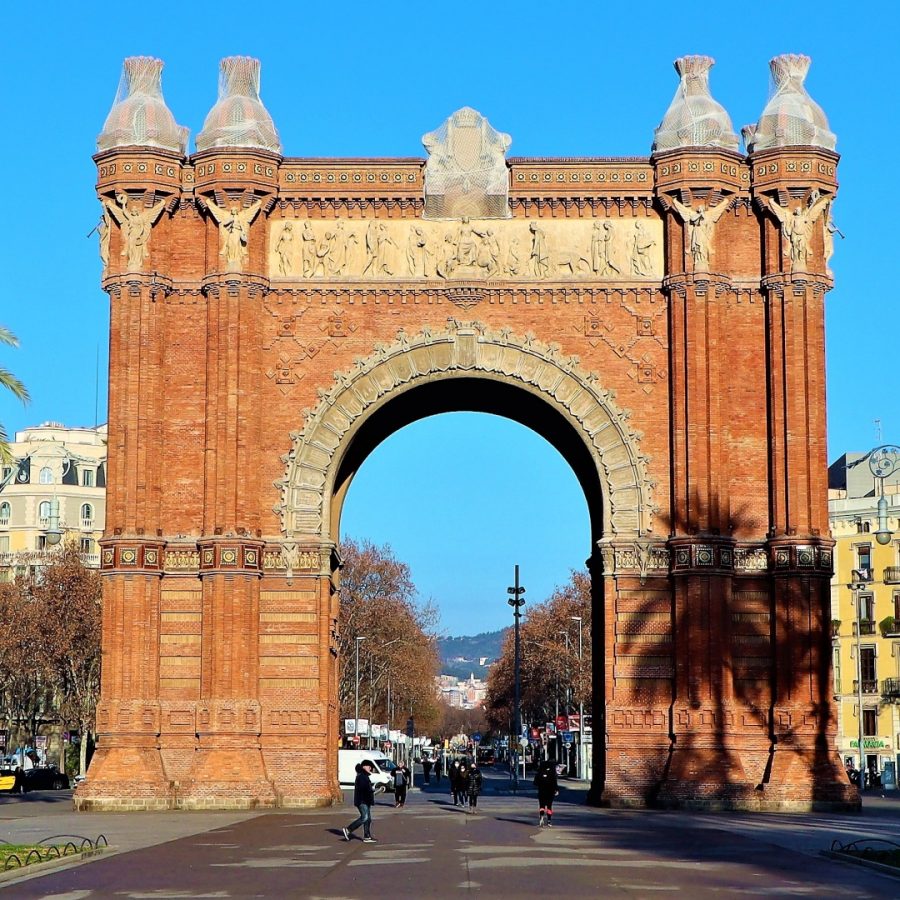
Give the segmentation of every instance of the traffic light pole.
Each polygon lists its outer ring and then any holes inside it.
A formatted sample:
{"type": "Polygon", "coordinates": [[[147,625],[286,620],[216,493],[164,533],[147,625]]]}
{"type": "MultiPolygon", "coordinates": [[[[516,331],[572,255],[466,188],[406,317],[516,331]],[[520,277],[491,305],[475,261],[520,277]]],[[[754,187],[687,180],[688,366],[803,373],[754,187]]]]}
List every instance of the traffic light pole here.
{"type": "Polygon", "coordinates": [[[521,608],[525,602],[521,595],[525,593],[525,588],[519,585],[519,565],[515,564],[514,586],[507,589],[507,593],[513,595],[507,601],[513,607],[514,621],[514,720],[513,779],[512,784],[514,793],[518,788],[518,760],[522,734],[520,700],[520,626],[521,608]]]}

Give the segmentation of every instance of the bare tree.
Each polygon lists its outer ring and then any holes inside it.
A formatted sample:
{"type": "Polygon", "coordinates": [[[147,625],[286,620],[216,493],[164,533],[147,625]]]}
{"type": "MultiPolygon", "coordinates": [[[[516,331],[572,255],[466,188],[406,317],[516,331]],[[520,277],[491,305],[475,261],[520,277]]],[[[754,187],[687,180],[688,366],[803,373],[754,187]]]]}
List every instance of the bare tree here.
{"type": "Polygon", "coordinates": [[[356,694],[356,638],[361,637],[359,649],[359,681],[360,715],[368,718],[370,704],[374,719],[397,726],[404,724],[411,713],[415,716],[417,731],[426,731],[436,726],[440,720],[435,680],[439,667],[435,634],[436,612],[432,604],[418,605],[409,567],[395,557],[389,546],[379,546],[367,541],[358,543],[349,538],[341,544],[342,557],[339,630],[339,648],[341,663],[339,690],[342,718],[354,718],[356,694]]]}

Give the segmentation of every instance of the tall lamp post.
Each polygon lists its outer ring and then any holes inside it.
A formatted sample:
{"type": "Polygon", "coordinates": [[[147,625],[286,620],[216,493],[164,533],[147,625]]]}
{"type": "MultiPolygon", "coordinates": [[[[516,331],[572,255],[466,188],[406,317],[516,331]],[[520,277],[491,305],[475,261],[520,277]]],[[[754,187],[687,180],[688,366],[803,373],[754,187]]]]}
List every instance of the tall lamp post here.
{"type": "Polygon", "coordinates": [[[360,683],[359,662],[359,651],[360,643],[366,639],[365,635],[355,637],[355,708],[354,733],[357,742],[357,746],[360,746],[361,742],[359,738],[359,687],[360,683]]]}
{"type": "Polygon", "coordinates": [[[526,603],[522,596],[525,592],[525,588],[519,585],[519,565],[515,564],[514,586],[507,588],[507,593],[511,595],[508,599],[508,604],[513,607],[515,635],[514,646],[514,717],[515,741],[513,753],[513,790],[517,792],[518,784],[518,757],[521,735],[520,684],[520,626],[521,608],[526,603]]]}
{"type": "Polygon", "coordinates": [[[582,688],[583,670],[583,622],[581,616],[569,616],[573,621],[577,621],[578,625],[578,657],[579,661],[578,676],[579,698],[579,729],[578,752],[578,766],[577,771],[579,779],[584,780],[583,741],[584,718],[583,709],[583,692],[582,688]]]}
{"type": "Polygon", "coordinates": [[[873,475],[880,483],[880,494],[877,506],[878,527],[875,534],[876,541],[883,546],[889,544],[892,537],[892,533],[887,525],[888,504],[885,496],[884,485],[884,480],[900,470],[900,446],[894,445],[883,445],[870,451],[868,455],[869,468],[873,475]]]}

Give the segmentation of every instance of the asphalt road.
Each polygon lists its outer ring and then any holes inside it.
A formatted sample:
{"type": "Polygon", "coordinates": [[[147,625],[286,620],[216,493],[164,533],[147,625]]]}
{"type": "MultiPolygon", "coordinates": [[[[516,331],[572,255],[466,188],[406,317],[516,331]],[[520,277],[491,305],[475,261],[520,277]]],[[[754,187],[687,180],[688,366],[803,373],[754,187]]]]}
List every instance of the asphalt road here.
{"type": "Polygon", "coordinates": [[[176,829],[207,828],[201,831],[6,886],[10,896],[59,900],[106,897],[159,898],[304,897],[308,898],[453,897],[477,893],[484,897],[657,897],[660,893],[688,894],[693,898],[731,896],[900,897],[900,881],[819,856],[836,835],[849,840],[857,834],[892,835],[900,841],[900,804],[892,804],[867,816],[748,816],[600,810],[585,808],[581,791],[563,791],[552,829],[539,829],[534,795],[512,796],[502,774],[490,774],[476,815],[452,807],[446,783],[411,792],[406,808],[393,809],[391,796],[378,799],[372,829],[378,843],[344,842],[339,829],[356,815],[351,807],[305,812],[195,818],[189,813],[168,813],[163,819],[135,814],[105,816],[103,830],[115,846],[120,831],[130,846],[144,823],[147,841],[160,841],[157,821],[176,829]]]}

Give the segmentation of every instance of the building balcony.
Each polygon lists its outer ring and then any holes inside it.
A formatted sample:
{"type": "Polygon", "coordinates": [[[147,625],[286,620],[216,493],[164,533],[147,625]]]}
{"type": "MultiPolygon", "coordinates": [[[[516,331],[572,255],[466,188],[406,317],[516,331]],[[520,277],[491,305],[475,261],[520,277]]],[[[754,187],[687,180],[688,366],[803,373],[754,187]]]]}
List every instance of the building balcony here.
{"type": "Polygon", "coordinates": [[[888,566],[884,568],[883,575],[883,581],[885,584],[896,585],[900,584],[900,566],[888,566]]]}
{"type": "Polygon", "coordinates": [[[81,519],[81,528],[84,530],[94,530],[94,519],[81,519]]]}
{"type": "MultiPolygon", "coordinates": [[[[877,679],[862,679],[862,694],[876,694],[879,692],[879,688],[877,679]]],[[[855,680],[853,682],[853,693],[855,694],[859,692],[859,681],[855,680]]]]}
{"type": "MultiPolygon", "coordinates": [[[[875,622],[870,620],[861,620],[859,623],[859,635],[874,635],[876,629],[875,622]]],[[[853,622],[853,634],[856,634],[857,623],[853,622]]]]}
{"type": "Polygon", "coordinates": [[[900,701],[900,678],[891,678],[883,680],[882,684],[882,695],[885,700],[900,701]]]}
{"type": "MultiPolygon", "coordinates": [[[[54,557],[58,552],[58,548],[50,550],[18,551],[0,553],[0,569],[31,566],[47,566],[52,562],[54,557]]],[[[84,565],[89,568],[99,568],[100,560],[100,553],[79,553],[79,557],[84,565]]]]}

